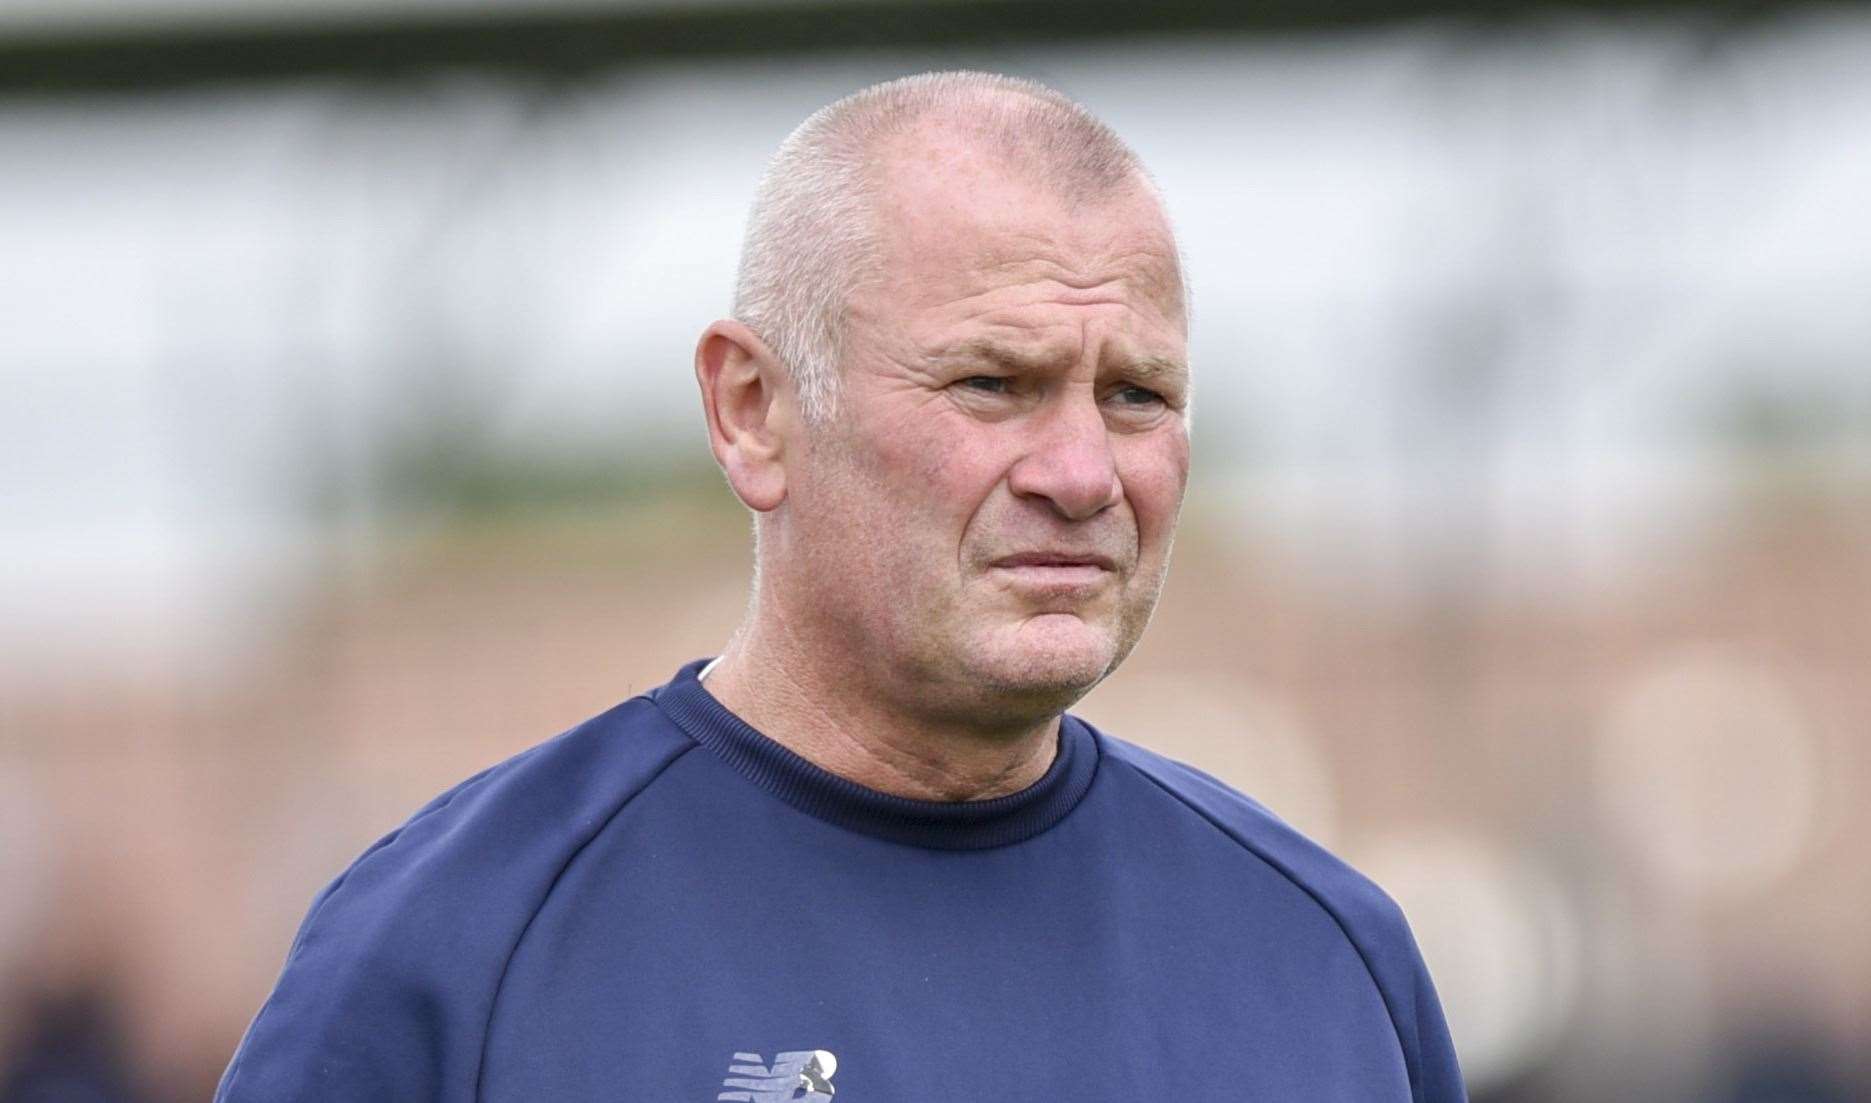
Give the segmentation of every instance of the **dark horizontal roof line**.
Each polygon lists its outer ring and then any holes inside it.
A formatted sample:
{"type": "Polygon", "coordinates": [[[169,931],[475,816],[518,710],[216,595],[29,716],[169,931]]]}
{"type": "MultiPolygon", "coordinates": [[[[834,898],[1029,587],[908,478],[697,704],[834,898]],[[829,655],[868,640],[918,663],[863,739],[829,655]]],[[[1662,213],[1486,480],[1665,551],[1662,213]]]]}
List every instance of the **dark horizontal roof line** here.
{"type": "Polygon", "coordinates": [[[1261,34],[1351,27],[1420,18],[1445,18],[1490,25],[1576,12],[1688,11],[1723,20],[1750,19],[1780,6],[1755,2],[1579,0],[1563,5],[1477,0],[1347,0],[1325,5],[1312,0],[1150,0],[1086,0],[1068,4],[1047,0],[955,0],[939,3],[819,0],[802,4],[628,8],[599,12],[513,12],[416,21],[206,30],[198,26],[0,41],[0,95],[147,90],[227,82],[258,83],[314,77],[391,78],[441,69],[469,69],[549,78],[574,77],[648,60],[961,45],[1006,46],[1199,32],[1261,34]]]}

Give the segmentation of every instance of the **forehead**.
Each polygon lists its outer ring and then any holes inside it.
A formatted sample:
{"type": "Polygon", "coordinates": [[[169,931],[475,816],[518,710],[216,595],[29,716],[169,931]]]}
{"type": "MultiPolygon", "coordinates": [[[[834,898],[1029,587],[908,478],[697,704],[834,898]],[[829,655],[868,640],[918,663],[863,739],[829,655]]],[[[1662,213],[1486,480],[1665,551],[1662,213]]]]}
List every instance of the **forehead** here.
{"type": "Polygon", "coordinates": [[[1183,308],[1181,276],[1170,227],[1155,196],[1141,180],[1083,195],[1037,176],[1033,166],[1011,164],[1000,152],[948,130],[925,130],[900,137],[879,152],[876,215],[881,256],[877,282],[890,298],[908,305],[952,300],[1015,283],[1047,283],[1078,292],[1118,294],[1181,325],[1183,308]]]}

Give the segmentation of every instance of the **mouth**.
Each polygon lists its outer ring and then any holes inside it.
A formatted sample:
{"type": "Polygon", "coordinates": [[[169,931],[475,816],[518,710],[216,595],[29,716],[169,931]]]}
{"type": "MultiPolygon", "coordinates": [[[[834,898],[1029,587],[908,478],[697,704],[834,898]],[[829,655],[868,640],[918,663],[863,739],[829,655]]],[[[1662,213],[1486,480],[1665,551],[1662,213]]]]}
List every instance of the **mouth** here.
{"type": "Polygon", "coordinates": [[[1094,554],[1040,551],[1030,551],[1002,557],[991,562],[991,566],[998,568],[1092,568],[1103,571],[1115,571],[1114,561],[1108,557],[1094,554]]]}
{"type": "Polygon", "coordinates": [[[1088,591],[1096,588],[1117,572],[1113,559],[1101,555],[1069,552],[1029,551],[994,559],[989,565],[994,573],[1020,587],[1061,592],[1088,591]]]}

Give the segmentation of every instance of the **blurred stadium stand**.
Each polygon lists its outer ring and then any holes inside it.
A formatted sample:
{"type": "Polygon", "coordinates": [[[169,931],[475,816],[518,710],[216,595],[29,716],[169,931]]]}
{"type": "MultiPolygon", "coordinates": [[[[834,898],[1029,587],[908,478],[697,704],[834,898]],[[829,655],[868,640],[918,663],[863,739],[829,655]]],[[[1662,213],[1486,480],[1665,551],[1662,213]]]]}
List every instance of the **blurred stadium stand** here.
{"type": "Polygon", "coordinates": [[[371,3],[366,0],[16,0],[0,10],[0,92],[155,88],[218,81],[260,81],[312,76],[378,77],[445,66],[539,76],[574,76],[642,60],[976,44],[1062,44],[1136,36],[1252,34],[1349,29],[1423,19],[1458,20],[1476,29],[1510,30],[1562,16],[1595,13],[1627,18],[1662,12],[1690,13],[1713,33],[1759,21],[1793,5],[1745,0],[1723,3],[1689,0],[1574,0],[1566,4],[1479,0],[1225,3],[1212,0],[947,0],[914,3],[907,0],[551,0],[541,3],[447,0],[371,3]]]}

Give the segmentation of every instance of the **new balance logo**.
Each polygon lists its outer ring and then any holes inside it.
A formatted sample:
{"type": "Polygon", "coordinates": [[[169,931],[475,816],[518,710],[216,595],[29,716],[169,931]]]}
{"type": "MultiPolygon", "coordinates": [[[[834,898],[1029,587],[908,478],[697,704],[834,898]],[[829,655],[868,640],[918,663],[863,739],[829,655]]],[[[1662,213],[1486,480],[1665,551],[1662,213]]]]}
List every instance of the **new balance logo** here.
{"type": "Polygon", "coordinates": [[[770,1066],[762,1063],[761,1055],[752,1053],[735,1053],[721,1092],[717,1097],[717,1103],[829,1103],[835,1091],[831,1081],[837,1067],[836,1057],[827,1050],[779,1052],[770,1066]]]}

